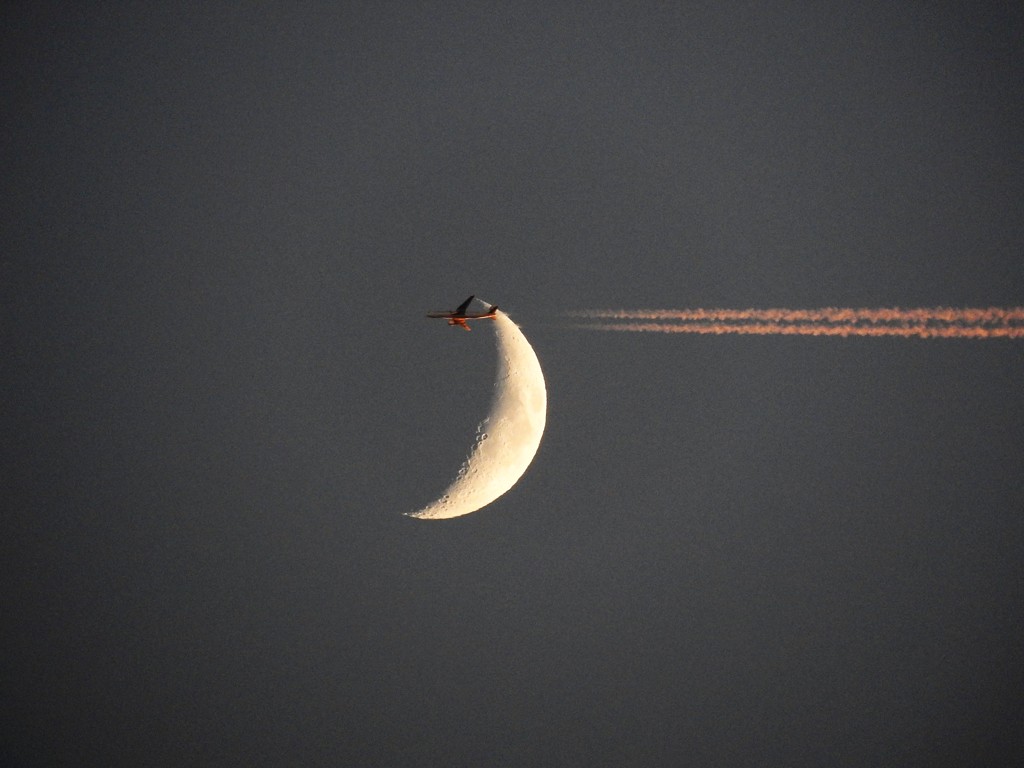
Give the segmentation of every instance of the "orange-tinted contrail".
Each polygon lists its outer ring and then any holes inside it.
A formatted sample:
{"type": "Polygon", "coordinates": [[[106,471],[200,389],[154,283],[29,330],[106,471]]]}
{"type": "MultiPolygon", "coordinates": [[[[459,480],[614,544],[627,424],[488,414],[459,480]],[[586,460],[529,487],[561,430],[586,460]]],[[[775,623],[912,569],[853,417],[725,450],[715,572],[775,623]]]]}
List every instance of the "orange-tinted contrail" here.
{"type": "Polygon", "coordinates": [[[586,323],[575,327],[592,330],[671,333],[891,337],[940,338],[1024,338],[1024,307],[998,308],[846,308],[829,307],[818,309],[741,309],[585,310],[571,313],[574,317],[605,322],[586,323]]]}

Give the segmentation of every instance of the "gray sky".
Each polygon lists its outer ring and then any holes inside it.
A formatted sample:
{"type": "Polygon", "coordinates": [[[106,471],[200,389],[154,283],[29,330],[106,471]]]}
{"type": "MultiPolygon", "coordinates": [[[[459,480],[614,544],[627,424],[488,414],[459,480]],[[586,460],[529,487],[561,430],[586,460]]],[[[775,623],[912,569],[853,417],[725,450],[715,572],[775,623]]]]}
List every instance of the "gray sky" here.
{"type": "Polygon", "coordinates": [[[1024,412],[1021,341],[668,336],[574,332],[564,310],[631,307],[1024,306],[1024,14],[1011,3],[635,3],[443,5],[401,3],[228,6],[8,3],[1,12],[3,384],[3,534],[0,538],[0,757],[9,765],[978,765],[1017,764],[1024,755],[1024,412]],[[548,382],[548,428],[533,466],[513,490],[483,511],[454,521],[424,522],[401,516],[433,500],[453,478],[491,397],[494,340],[485,322],[469,335],[422,317],[473,293],[505,308],[535,346],[548,382]]]}

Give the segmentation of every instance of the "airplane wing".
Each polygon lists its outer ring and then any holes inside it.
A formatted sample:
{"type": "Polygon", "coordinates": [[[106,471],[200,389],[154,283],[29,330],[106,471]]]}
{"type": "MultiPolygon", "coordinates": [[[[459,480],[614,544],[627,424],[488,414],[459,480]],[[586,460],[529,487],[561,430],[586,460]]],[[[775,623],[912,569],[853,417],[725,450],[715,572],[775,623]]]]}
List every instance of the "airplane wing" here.
{"type": "Polygon", "coordinates": [[[457,317],[465,314],[465,311],[474,298],[474,295],[470,295],[455,311],[454,313],[457,317]]]}

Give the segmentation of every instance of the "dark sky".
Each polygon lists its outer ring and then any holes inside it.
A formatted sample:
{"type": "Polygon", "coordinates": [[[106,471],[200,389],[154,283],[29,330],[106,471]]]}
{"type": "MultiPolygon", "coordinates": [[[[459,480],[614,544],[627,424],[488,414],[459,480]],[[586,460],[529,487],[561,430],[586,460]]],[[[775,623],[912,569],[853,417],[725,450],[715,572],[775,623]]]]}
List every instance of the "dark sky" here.
{"type": "Polygon", "coordinates": [[[0,15],[3,361],[0,670],[0,761],[10,766],[1017,765],[1024,757],[1024,343],[1019,341],[736,337],[590,333],[568,329],[564,310],[625,307],[1022,306],[1024,299],[1024,13],[1018,3],[461,3],[421,3],[87,4],[4,3],[0,15]],[[535,346],[548,382],[548,428],[533,466],[509,494],[469,518],[427,523],[402,516],[432,501],[454,476],[490,399],[495,347],[486,322],[469,335],[422,317],[475,293],[509,311],[535,346]]]}

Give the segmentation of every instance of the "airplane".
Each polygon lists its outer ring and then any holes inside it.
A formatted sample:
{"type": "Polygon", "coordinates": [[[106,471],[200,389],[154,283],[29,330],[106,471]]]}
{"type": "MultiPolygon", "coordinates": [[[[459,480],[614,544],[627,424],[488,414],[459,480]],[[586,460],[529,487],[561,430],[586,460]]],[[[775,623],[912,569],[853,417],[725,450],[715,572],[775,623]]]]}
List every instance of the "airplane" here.
{"type": "Polygon", "coordinates": [[[474,295],[470,295],[456,310],[443,312],[431,312],[427,313],[427,318],[443,318],[448,320],[448,325],[461,327],[467,331],[472,330],[467,323],[468,320],[487,319],[493,319],[498,309],[497,305],[491,305],[485,313],[477,314],[466,314],[466,310],[468,306],[474,299],[474,295]]]}

